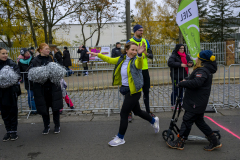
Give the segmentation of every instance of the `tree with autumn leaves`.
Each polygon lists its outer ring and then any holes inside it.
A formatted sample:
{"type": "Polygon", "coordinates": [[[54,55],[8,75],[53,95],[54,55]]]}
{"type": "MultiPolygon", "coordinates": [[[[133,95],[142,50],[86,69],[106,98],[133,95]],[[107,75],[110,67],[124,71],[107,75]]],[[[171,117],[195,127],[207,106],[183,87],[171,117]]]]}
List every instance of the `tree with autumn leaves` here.
{"type": "Polygon", "coordinates": [[[19,41],[25,34],[26,29],[23,24],[24,23],[22,19],[17,19],[16,17],[15,8],[17,8],[16,4],[13,2],[9,0],[2,0],[1,3],[2,15],[1,13],[0,20],[0,35],[4,35],[5,36],[0,36],[0,40],[8,47],[11,48],[13,45],[12,41],[13,39],[17,41],[19,41]]]}
{"type": "MultiPolygon", "coordinates": [[[[78,1],[74,0],[1,0],[0,5],[4,13],[10,13],[8,14],[3,14],[0,19],[1,24],[0,27],[2,36],[0,36],[1,40],[10,48],[14,46],[20,46],[24,47],[35,44],[33,45],[36,47],[43,42],[50,44],[58,44],[70,45],[66,40],[56,39],[55,32],[57,30],[60,28],[64,28],[65,24],[63,20],[69,20],[70,23],[76,16],[71,15],[77,15],[79,21],[81,25],[91,22],[95,22],[97,25],[93,32],[91,35],[92,36],[96,31],[98,35],[96,46],[99,43],[101,35],[101,30],[107,22],[112,21],[116,14],[118,9],[116,5],[119,1],[117,0],[110,2],[107,0],[82,0],[78,1]],[[84,16],[88,15],[87,18],[84,16]],[[57,25],[59,27],[54,27],[57,25]]],[[[92,37],[85,37],[84,32],[82,30],[84,42],[92,37]]]]}
{"type": "MultiPolygon", "coordinates": [[[[176,22],[176,17],[179,5],[179,0],[163,0],[161,6],[160,4],[158,5],[155,0],[137,0],[135,6],[138,11],[138,12],[134,17],[135,22],[134,23],[142,25],[145,31],[144,35],[146,39],[148,39],[151,44],[163,44],[178,43],[179,39],[179,28],[176,22]]],[[[207,14],[205,6],[209,3],[205,0],[197,0],[198,5],[199,9],[200,21],[200,28],[202,28],[204,21],[205,23],[206,14],[207,14]]],[[[201,41],[205,41],[206,34],[201,34],[201,41]]]]}
{"type": "MultiPolygon", "coordinates": [[[[66,45],[71,45],[67,41],[60,39],[53,39],[55,36],[55,32],[52,28],[47,27],[46,22],[51,23],[45,20],[44,17],[43,7],[41,8],[38,6],[42,4],[40,1],[20,0],[1,0],[0,5],[3,13],[9,13],[0,15],[0,22],[1,22],[0,26],[1,34],[0,38],[5,45],[9,48],[14,47],[26,47],[33,46],[37,47],[41,43],[45,42],[50,44],[52,43],[59,44],[63,43],[66,45]],[[49,42],[49,35],[52,38],[49,42]],[[46,29],[48,28],[48,32],[46,29]]],[[[57,24],[55,23],[50,25],[53,26],[57,24]]],[[[57,12],[55,16],[59,14],[57,12]]],[[[58,2],[60,1],[55,1],[58,2]]]]}
{"type": "Polygon", "coordinates": [[[167,3],[162,6],[157,4],[155,0],[137,0],[135,6],[135,7],[138,11],[136,15],[134,17],[135,24],[139,24],[143,26],[144,30],[144,37],[148,40],[150,44],[161,44],[176,43],[178,39],[178,34],[179,30],[176,24],[175,18],[176,14],[176,10],[172,9],[167,6],[167,3]]]}
{"type": "MultiPolygon", "coordinates": [[[[178,43],[179,29],[176,22],[176,18],[177,12],[179,5],[179,0],[162,0],[162,3],[158,5],[155,0],[137,0],[135,6],[138,11],[134,18],[135,22],[133,23],[142,25],[145,31],[144,37],[149,40],[151,44],[163,44],[178,43]]],[[[233,15],[233,9],[240,6],[239,0],[212,0],[212,5],[209,0],[196,0],[198,7],[199,16],[200,36],[200,41],[205,42],[222,41],[227,38],[232,37],[231,33],[232,34],[236,33],[236,29],[231,28],[231,24],[240,25],[235,23],[234,19],[240,17],[240,13],[236,16],[233,15]],[[209,8],[206,7],[209,6],[209,8]]]]}

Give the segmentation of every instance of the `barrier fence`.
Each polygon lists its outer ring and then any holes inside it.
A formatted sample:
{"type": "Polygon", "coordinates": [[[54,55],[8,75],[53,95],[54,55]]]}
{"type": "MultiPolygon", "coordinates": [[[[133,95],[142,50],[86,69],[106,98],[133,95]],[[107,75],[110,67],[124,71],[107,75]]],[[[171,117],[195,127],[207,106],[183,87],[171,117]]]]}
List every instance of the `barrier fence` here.
{"type": "MultiPolygon", "coordinates": [[[[119,91],[119,86],[112,86],[112,79],[113,69],[104,69],[100,70],[88,70],[89,75],[84,77],[84,70],[80,70],[74,71],[74,74],[69,77],[65,77],[64,80],[68,83],[67,92],[74,105],[74,111],[80,114],[84,111],[89,111],[95,114],[104,114],[119,113],[121,107],[123,102],[124,98],[119,91]]],[[[239,107],[240,101],[240,65],[236,64],[228,67],[220,64],[216,73],[214,73],[211,93],[208,105],[216,110],[218,108],[226,108],[239,107]]],[[[173,89],[173,85],[170,76],[170,71],[169,67],[149,67],[149,73],[151,81],[150,94],[149,92],[150,100],[150,107],[152,112],[171,111],[171,94],[173,89]]],[[[19,98],[18,104],[20,112],[28,112],[32,111],[28,104],[28,96],[23,83],[21,86],[22,94],[19,98]]],[[[143,96],[141,96],[140,103],[141,107],[145,110],[145,107],[143,101],[143,96]]],[[[73,109],[68,108],[67,104],[63,101],[65,111],[69,111],[73,109]]],[[[192,67],[188,70],[192,73],[192,67]]]]}
{"type": "MultiPolygon", "coordinates": [[[[151,59],[148,60],[149,66],[150,67],[168,67],[167,65],[167,61],[172,53],[175,47],[175,44],[166,45],[162,45],[161,44],[157,45],[151,45],[151,48],[154,55],[154,57],[151,61],[151,59]]],[[[224,65],[226,61],[226,42],[210,42],[208,43],[201,43],[200,46],[201,50],[212,50],[214,55],[216,56],[216,60],[218,64],[222,64],[224,65]]],[[[71,69],[76,70],[83,70],[82,64],[78,60],[80,57],[80,55],[77,51],[79,47],[68,47],[71,57],[72,65],[71,69]]],[[[88,64],[90,69],[92,70],[113,69],[114,65],[109,64],[105,62],[99,61],[95,61],[93,62],[89,62],[88,64]]],[[[9,53],[9,57],[11,57],[16,62],[17,58],[20,54],[20,49],[22,48],[9,48],[11,49],[7,49],[9,53]]],[[[240,48],[240,44],[237,40],[235,43],[235,63],[240,63],[239,59],[240,55],[239,54],[240,48]]],[[[98,46],[101,47],[110,47],[110,51],[114,48],[113,44],[108,46],[98,46]]],[[[185,45],[187,53],[189,54],[188,47],[185,45]]],[[[63,47],[59,46],[61,47],[57,47],[62,51],[63,51],[63,47]]]]}
{"type": "Polygon", "coordinates": [[[228,77],[228,107],[234,106],[235,107],[240,107],[239,104],[240,106],[240,80],[239,76],[240,74],[239,65],[233,64],[229,66],[228,77]]]}

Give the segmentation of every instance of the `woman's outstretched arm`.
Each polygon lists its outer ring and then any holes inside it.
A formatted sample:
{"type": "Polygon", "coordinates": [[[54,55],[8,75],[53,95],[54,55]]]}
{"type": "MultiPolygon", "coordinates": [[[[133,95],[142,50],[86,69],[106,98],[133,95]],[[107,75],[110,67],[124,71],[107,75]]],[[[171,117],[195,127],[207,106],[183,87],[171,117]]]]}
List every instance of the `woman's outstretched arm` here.
{"type": "Polygon", "coordinates": [[[98,53],[91,52],[87,52],[87,54],[91,54],[93,56],[97,56],[104,61],[111,64],[117,64],[119,57],[113,58],[111,58],[102,54],[98,53]]]}

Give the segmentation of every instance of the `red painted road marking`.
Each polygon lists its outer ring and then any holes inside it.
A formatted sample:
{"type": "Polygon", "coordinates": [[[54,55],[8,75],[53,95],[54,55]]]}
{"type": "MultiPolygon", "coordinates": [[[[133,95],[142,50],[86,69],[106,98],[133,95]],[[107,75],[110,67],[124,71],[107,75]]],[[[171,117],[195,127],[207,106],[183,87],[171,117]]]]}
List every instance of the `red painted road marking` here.
{"type": "Polygon", "coordinates": [[[223,129],[237,138],[240,139],[240,136],[237,135],[231,131],[227,128],[219,124],[211,118],[207,116],[203,116],[207,118],[211,121],[217,125],[221,128],[223,129]]]}

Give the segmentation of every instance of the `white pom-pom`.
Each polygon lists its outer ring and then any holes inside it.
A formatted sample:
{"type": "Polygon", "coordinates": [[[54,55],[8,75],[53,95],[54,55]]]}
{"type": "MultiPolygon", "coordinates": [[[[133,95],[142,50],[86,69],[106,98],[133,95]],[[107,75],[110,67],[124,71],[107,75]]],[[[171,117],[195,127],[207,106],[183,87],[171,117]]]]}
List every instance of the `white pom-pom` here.
{"type": "Polygon", "coordinates": [[[43,66],[39,67],[35,67],[30,69],[28,74],[28,78],[29,80],[37,83],[44,84],[47,80],[49,76],[49,71],[46,66],[43,66]]]}
{"type": "Polygon", "coordinates": [[[49,62],[51,63],[48,63],[47,67],[46,65],[48,72],[49,70],[49,78],[51,82],[57,85],[60,85],[60,80],[64,77],[66,73],[66,69],[62,66],[57,63],[53,62],[49,62]]]}
{"type": "Polygon", "coordinates": [[[0,88],[7,88],[11,86],[12,86],[17,83],[20,77],[10,66],[7,65],[3,67],[0,71],[0,88]]]}

